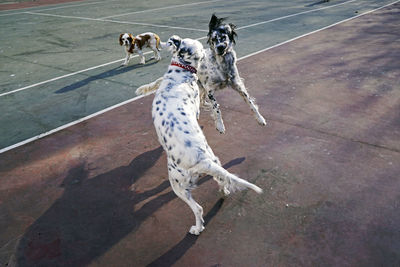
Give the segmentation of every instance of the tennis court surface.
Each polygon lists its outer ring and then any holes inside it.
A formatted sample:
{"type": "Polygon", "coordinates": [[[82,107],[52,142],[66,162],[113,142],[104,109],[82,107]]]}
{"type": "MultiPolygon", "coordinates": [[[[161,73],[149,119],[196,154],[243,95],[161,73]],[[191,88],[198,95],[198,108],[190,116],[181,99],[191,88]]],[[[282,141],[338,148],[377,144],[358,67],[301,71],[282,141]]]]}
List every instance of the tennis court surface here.
{"type": "Polygon", "coordinates": [[[1,11],[1,77],[0,232],[0,263],[6,266],[345,266],[398,266],[400,262],[400,216],[398,212],[400,201],[400,64],[399,1],[302,1],[226,1],[149,3],[145,1],[84,1],[1,11]],[[251,95],[255,97],[262,113],[268,121],[268,127],[259,126],[241,97],[230,89],[218,94],[227,134],[219,135],[208,111],[202,111],[200,123],[211,147],[227,169],[263,188],[262,196],[249,191],[240,192],[224,200],[220,199],[215,182],[209,177],[202,178],[193,196],[204,208],[206,230],[198,237],[186,234],[194,219],[191,210],[171,192],[167,177],[166,157],[157,140],[150,114],[152,95],[141,98],[133,95],[136,88],[161,76],[171,59],[166,51],[162,51],[163,61],[139,66],[135,57],[128,67],[119,67],[125,54],[117,42],[119,33],[136,29],[135,33],[154,30],[165,41],[172,33],[205,41],[208,20],[213,12],[230,18],[239,28],[237,46],[239,70],[251,95]],[[32,45],[28,47],[17,38],[32,34],[32,45]]]}

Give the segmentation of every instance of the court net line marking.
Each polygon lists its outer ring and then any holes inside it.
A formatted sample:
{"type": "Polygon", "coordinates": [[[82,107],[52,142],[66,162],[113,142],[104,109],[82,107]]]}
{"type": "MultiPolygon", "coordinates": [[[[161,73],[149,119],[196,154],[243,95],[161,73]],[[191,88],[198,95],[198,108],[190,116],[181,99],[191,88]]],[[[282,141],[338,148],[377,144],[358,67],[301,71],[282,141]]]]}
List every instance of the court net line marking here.
{"type": "Polygon", "coordinates": [[[158,11],[162,10],[175,8],[180,7],[197,5],[209,3],[211,3],[223,1],[224,0],[214,0],[210,1],[207,1],[192,3],[177,5],[170,6],[157,8],[146,10],[132,12],[121,14],[103,17],[99,19],[105,19],[112,18],[129,15],[134,14],[145,13],[147,12],[158,11]]]}
{"type": "MultiPolygon", "coordinates": [[[[123,59],[119,59],[114,61],[113,61],[85,69],[67,74],[60,76],[47,80],[37,83],[30,85],[17,89],[16,89],[6,92],[0,94],[0,97],[4,96],[29,89],[35,87],[48,83],[72,76],[78,74],[109,65],[125,60],[123,59]]],[[[304,14],[304,12],[299,12],[301,13],[297,13],[281,17],[266,21],[257,23],[252,25],[256,26],[262,23],[266,23],[275,21],[289,17],[289,16],[292,17],[296,15],[304,14]]],[[[346,2],[330,6],[312,10],[309,12],[315,12],[320,10],[323,9],[336,7],[336,6],[355,1],[356,0],[351,0],[346,2]]],[[[195,39],[197,40],[201,40],[207,38],[207,36],[199,38],[195,39]]],[[[248,28],[250,26],[245,26],[238,28],[239,30],[244,28],[248,28]]],[[[151,51],[143,53],[146,55],[150,53],[151,53],[151,51]]],[[[139,55],[135,55],[131,58],[137,57],[139,55]]],[[[97,19],[93,19],[91,20],[95,20],[97,19]]]]}
{"type": "MultiPolygon", "coordinates": [[[[0,149],[0,154],[24,145],[65,129],[102,114],[137,100],[138,100],[148,95],[141,95],[109,107],[70,123],[66,124],[44,133],[38,135],[15,144],[5,148],[0,149]]],[[[372,10],[363,13],[355,16],[335,23],[322,28],[299,36],[288,40],[270,47],[266,48],[239,58],[238,61],[242,60],[255,55],[280,46],[299,39],[310,35],[330,28],[340,24],[371,13],[377,11],[386,7],[400,2],[399,0],[393,2],[372,10]]]]}
{"type": "Polygon", "coordinates": [[[185,30],[196,31],[205,32],[209,32],[206,30],[199,29],[180,27],[176,26],[160,25],[147,23],[137,22],[122,21],[105,19],[92,18],[62,15],[50,14],[46,13],[32,12],[24,12],[27,14],[45,16],[55,17],[64,18],[77,19],[93,21],[108,22],[122,24],[129,24],[147,26],[176,29],[185,30]]]}
{"type": "MultiPolygon", "coordinates": [[[[31,7],[20,9],[17,10],[24,10],[29,9],[26,11],[20,11],[2,14],[0,14],[0,16],[8,16],[13,15],[24,14],[28,12],[39,12],[58,9],[69,8],[98,4],[105,3],[103,2],[96,1],[96,2],[85,3],[81,4],[73,4],[60,6],[49,8],[35,10],[33,9],[37,7],[31,7]]],[[[166,7],[156,8],[139,11],[133,12],[134,13],[141,13],[155,11],[168,8],[174,8],[189,5],[193,5],[211,2],[215,2],[222,1],[224,0],[212,0],[214,1],[209,1],[199,2],[187,4],[178,5],[166,7]]],[[[117,15],[105,17],[101,18],[103,19],[116,16],[121,16],[126,15],[124,14],[119,14],[117,15]]],[[[120,1],[118,0],[108,0],[106,3],[114,2],[120,1]]],[[[3,12],[9,12],[10,10],[6,11],[3,12]]],[[[130,14],[131,13],[126,13],[126,14],[130,14]]]]}

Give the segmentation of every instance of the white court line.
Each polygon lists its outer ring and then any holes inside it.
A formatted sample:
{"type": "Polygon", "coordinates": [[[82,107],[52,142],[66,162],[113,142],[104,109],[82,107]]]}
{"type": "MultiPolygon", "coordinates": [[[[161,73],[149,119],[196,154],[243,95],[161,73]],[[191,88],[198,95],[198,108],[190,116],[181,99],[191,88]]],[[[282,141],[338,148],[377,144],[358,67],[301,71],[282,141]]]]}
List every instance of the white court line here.
{"type": "Polygon", "coordinates": [[[256,26],[272,22],[287,18],[295,16],[309,13],[326,9],[330,8],[335,7],[353,2],[358,0],[350,0],[345,2],[329,6],[316,9],[310,10],[305,11],[288,15],[281,17],[265,21],[252,24],[245,26],[236,28],[238,29],[238,30],[256,26]]]}
{"type": "Polygon", "coordinates": [[[62,15],[50,14],[46,13],[32,12],[25,12],[25,14],[39,15],[44,16],[56,17],[60,18],[64,18],[77,19],[93,21],[108,22],[122,24],[140,25],[145,26],[151,26],[156,27],[167,28],[185,30],[193,31],[208,32],[207,30],[198,29],[182,27],[163,25],[159,25],[146,23],[138,22],[117,21],[117,20],[102,19],[83,17],[72,16],[62,15]]]}
{"type": "MultiPolygon", "coordinates": [[[[65,8],[77,7],[91,5],[100,3],[104,3],[102,2],[91,2],[89,3],[78,4],[72,5],[67,5],[55,7],[43,9],[33,10],[34,11],[38,12],[52,10],[60,9],[65,8]]],[[[24,14],[28,11],[17,11],[17,12],[2,14],[0,14],[0,16],[7,16],[20,14],[24,14]]],[[[31,9],[36,8],[38,7],[28,7],[30,8],[19,9],[17,10],[31,9]]],[[[9,9],[8,12],[10,11],[9,9]]]]}
{"type": "MultiPolygon", "coordinates": [[[[84,72],[98,68],[112,64],[123,60],[124,59],[119,59],[121,60],[118,60],[103,64],[72,73],[61,76],[48,80],[44,81],[24,87],[7,92],[0,94],[0,97],[11,94],[31,88],[44,84],[64,78],[78,74],[84,72]]],[[[297,13],[286,16],[281,17],[270,20],[257,23],[251,25],[256,26],[260,24],[279,20],[284,19],[290,16],[290,17],[303,14],[305,12],[299,12],[301,13],[297,13]]],[[[341,4],[337,4],[337,5],[330,6],[328,7],[324,7],[323,9],[334,7],[341,4]]],[[[308,11],[310,12],[314,12],[320,10],[321,8],[319,9],[315,9],[308,11]]],[[[196,39],[197,40],[201,40],[207,38],[207,36],[206,36],[196,39]]],[[[250,27],[251,26],[244,26],[237,29],[242,29],[250,27]]],[[[351,2],[356,0],[351,0],[346,2],[344,3],[346,3],[351,2]]],[[[149,52],[144,53],[147,54],[151,52],[149,52]]],[[[91,20],[95,20],[97,19],[93,19],[91,20]]]]}
{"type": "Polygon", "coordinates": [[[353,19],[366,15],[384,8],[388,6],[393,5],[399,2],[400,2],[400,0],[398,0],[391,3],[387,4],[383,6],[363,13],[347,19],[334,23],[325,27],[319,29],[299,36],[288,40],[277,44],[267,48],[249,54],[238,59],[238,60],[242,60],[260,53],[267,51],[285,44],[299,39],[307,36],[324,30],[335,26],[339,24],[344,23],[353,19]]]}
{"type": "MultiPolygon", "coordinates": [[[[54,129],[23,141],[8,147],[0,149],[0,154],[13,149],[34,141],[57,132],[97,116],[114,109],[142,98],[147,95],[143,95],[141,96],[137,96],[133,98],[120,103],[97,112],[85,117],[54,129]]],[[[398,0],[391,3],[385,5],[381,7],[363,13],[347,19],[343,20],[322,28],[299,36],[283,42],[267,48],[258,51],[247,55],[240,58],[237,60],[239,61],[258,54],[274,48],[310,35],[327,29],[354,19],[371,13],[377,11],[386,7],[400,2],[400,0],[398,0]]]]}
{"type": "Polygon", "coordinates": [[[214,0],[212,1],[208,1],[192,3],[186,4],[176,5],[164,7],[151,9],[139,11],[132,12],[121,14],[104,17],[100,18],[103,19],[113,18],[115,17],[124,16],[134,14],[143,13],[147,12],[163,10],[168,9],[180,7],[187,6],[199,5],[201,4],[217,2],[222,1],[224,0],[214,0]]]}

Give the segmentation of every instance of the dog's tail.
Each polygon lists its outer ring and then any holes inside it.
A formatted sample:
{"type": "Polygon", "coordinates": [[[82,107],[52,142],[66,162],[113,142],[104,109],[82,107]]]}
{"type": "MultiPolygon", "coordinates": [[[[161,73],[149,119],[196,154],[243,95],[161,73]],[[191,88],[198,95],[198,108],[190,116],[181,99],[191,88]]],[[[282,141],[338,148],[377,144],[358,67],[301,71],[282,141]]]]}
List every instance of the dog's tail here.
{"type": "Polygon", "coordinates": [[[247,188],[251,189],[260,194],[264,191],[261,188],[245,180],[240,178],[235,175],[230,173],[222,167],[216,163],[209,159],[205,159],[189,170],[195,173],[204,173],[213,176],[213,177],[225,179],[227,188],[229,192],[233,192],[247,188]]]}
{"type": "Polygon", "coordinates": [[[161,41],[160,37],[159,36],[155,34],[154,37],[155,35],[156,43],[156,47],[158,51],[161,51],[161,49],[166,47],[166,43],[162,42],[161,41]]]}
{"type": "Polygon", "coordinates": [[[163,81],[163,77],[160,77],[155,81],[151,83],[144,85],[140,86],[136,91],[136,95],[143,95],[156,91],[159,87],[162,81],[163,81]]]}

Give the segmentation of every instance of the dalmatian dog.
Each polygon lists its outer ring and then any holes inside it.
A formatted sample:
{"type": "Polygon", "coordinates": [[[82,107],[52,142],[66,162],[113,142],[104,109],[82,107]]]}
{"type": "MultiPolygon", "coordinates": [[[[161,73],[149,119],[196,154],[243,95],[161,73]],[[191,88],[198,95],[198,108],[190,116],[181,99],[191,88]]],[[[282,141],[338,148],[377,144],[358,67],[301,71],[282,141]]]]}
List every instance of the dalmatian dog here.
{"type": "Polygon", "coordinates": [[[219,160],[208,145],[205,137],[198,123],[198,118],[200,106],[200,98],[197,73],[201,61],[204,57],[204,51],[201,43],[192,39],[173,38],[176,51],[173,56],[167,71],[158,86],[152,105],[152,117],[159,141],[166,152],[167,156],[168,175],[171,186],[176,195],[186,203],[192,210],[195,216],[195,224],[189,229],[191,234],[198,235],[204,230],[203,209],[192,197],[191,192],[201,174],[212,175],[219,185],[221,191],[226,195],[237,190],[248,188],[262,194],[262,189],[230,173],[222,167],[219,160]]]}
{"type": "MultiPolygon", "coordinates": [[[[250,107],[256,119],[260,125],[266,125],[266,121],[259,111],[254,99],[249,95],[239,74],[236,63],[237,61],[236,53],[233,48],[235,41],[237,35],[235,31],[236,25],[224,23],[225,18],[219,18],[213,14],[209,23],[208,43],[210,47],[204,51],[206,55],[201,62],[198,73],[199,81],[198,81],[202,98],[202,105],[212,108],[212,117],[214,118],[216,129],[221,133],[225,133],[225,128],[222,117],[220,107],[215,97],[215,92],[226,88],[230,87],[239,93],[250,107]]],[[[156,90],[163,79],[160,78],[149,84],[139,87],[136,91],[137,95],[149,93],[156,90]]],[[[174,40],[177,38],[173,36],[168,40],[167,45],[174,54],[175,50],[174,40]]]]}
{"type": "Polygon", "coordinates": [[[131,55],[136,52],[139,54],[140,60],[140,64],[145,64],[145,58],[143,52],[144,47],[149,47],[154,53],[154,58],[158,61],[162,59],[159,52],[165,44],[160,41],[160,38],[156,33],[147,32],[134,36],[129,33],[122,33],[119,37],[119,41],[120,45],[125,47],[126,56],[125,61],[121,64],[124,66],[128,65],[131,55]]]}

